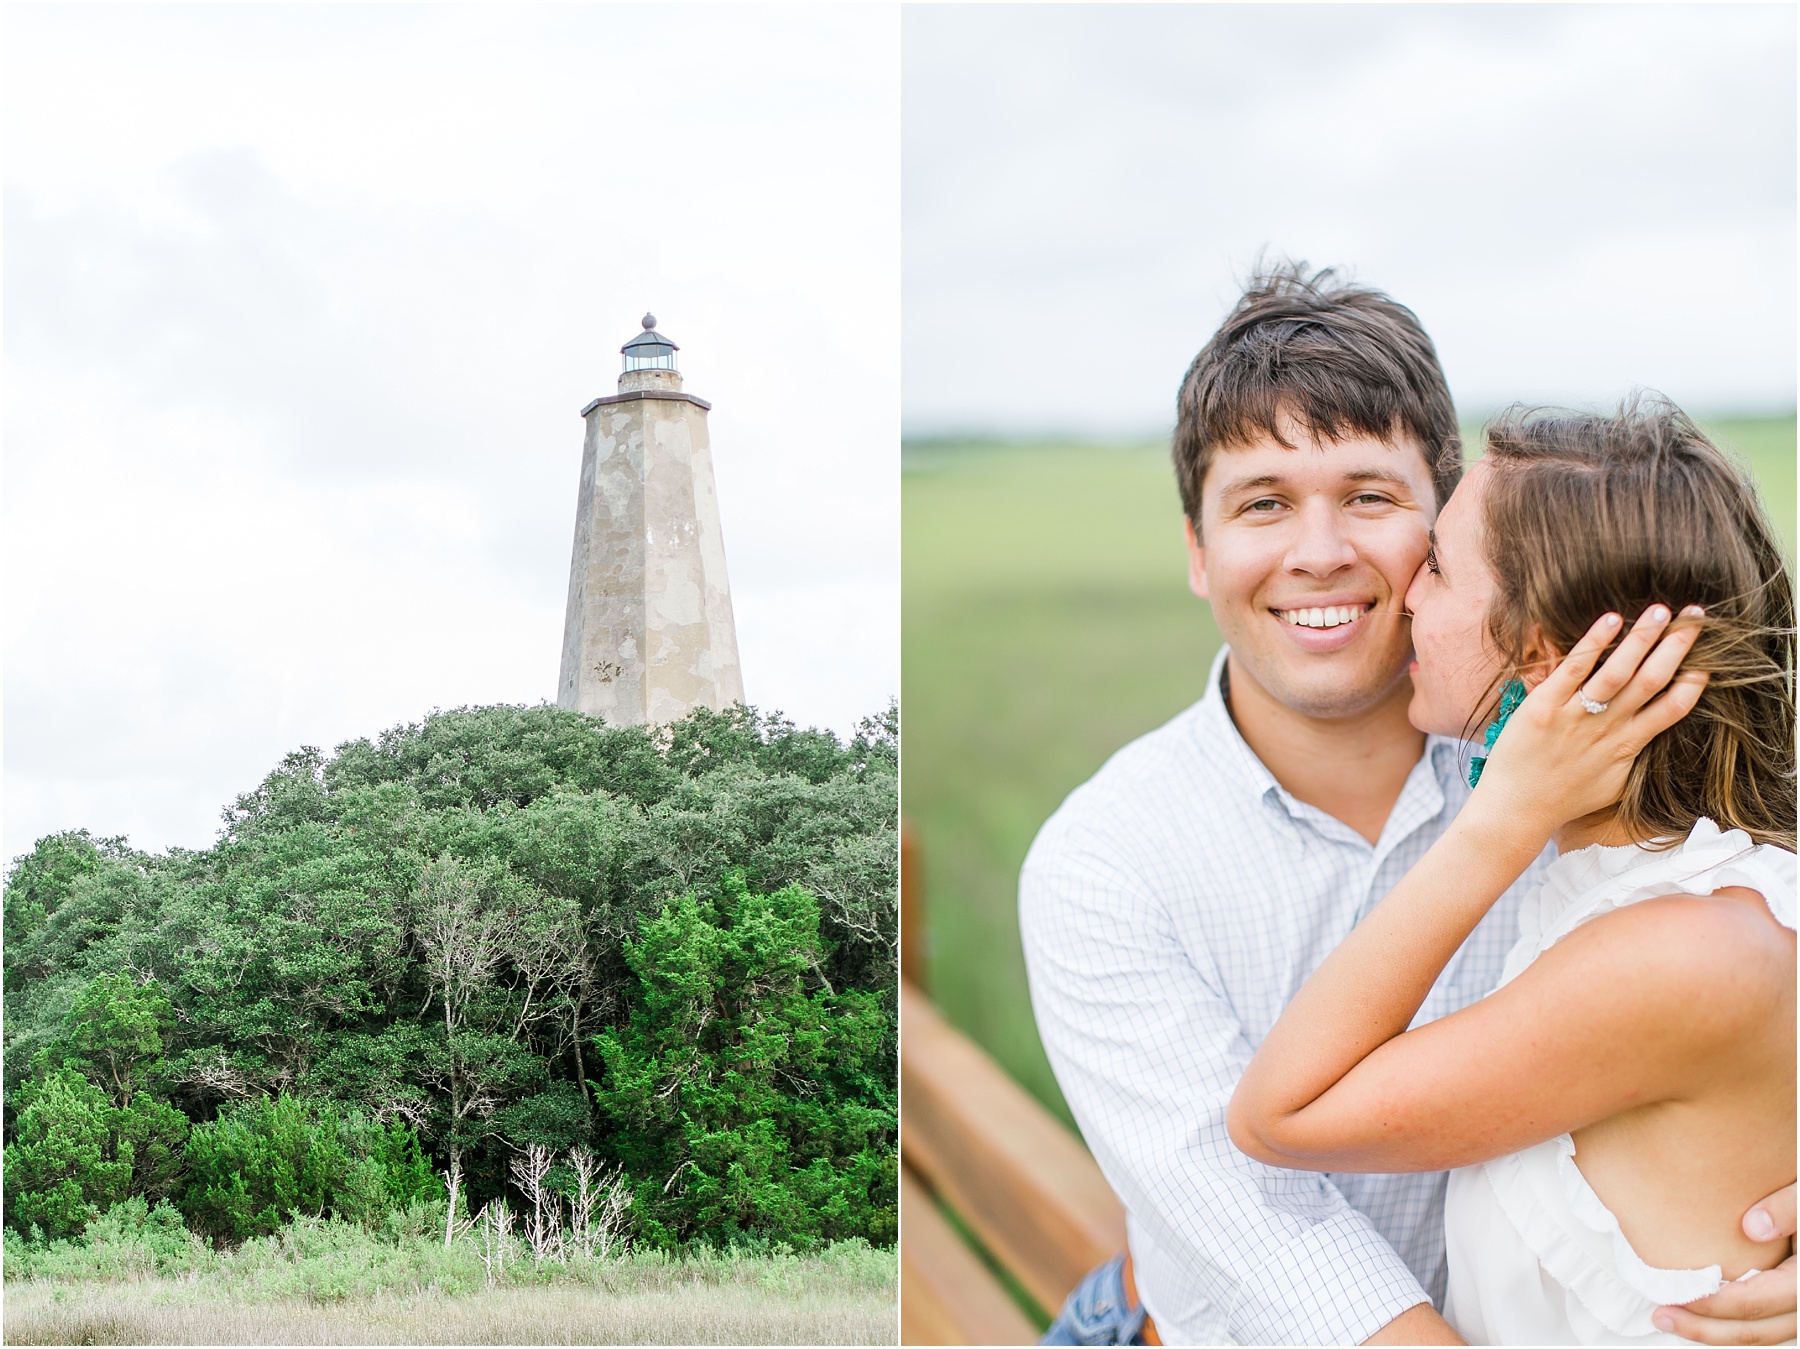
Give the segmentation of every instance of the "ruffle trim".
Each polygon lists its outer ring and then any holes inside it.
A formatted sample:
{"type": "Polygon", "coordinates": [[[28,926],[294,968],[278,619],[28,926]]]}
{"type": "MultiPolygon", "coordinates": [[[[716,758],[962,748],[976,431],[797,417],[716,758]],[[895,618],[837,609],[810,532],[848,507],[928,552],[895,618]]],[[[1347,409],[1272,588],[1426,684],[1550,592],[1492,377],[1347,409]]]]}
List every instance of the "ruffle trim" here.
{"type": "Polygon", "coordinates": [[[1508,956],[1500,983],[1510,982],[1539,955],[1587,921],[1643,900],[1674,894],[1706,894],[1736,885],[1761,893],[1773,917],[1786,928],[1796,929],[1796,855],[1771,845],[1757,845],[1741,830],[1721,831],[1713,821],[1702,818],[1679,847],[1656,853],[1635,846],[1611,847],[1597,845],[1558,858],[1546,872],[1541,888],[1521,908],[1521,939],[1508,956]]]}
{"type": "Polygon", "coordinates": [[[1571,1136],[1566,1134],[1554,1140],[1558,1177],[1572,1212],[1585,1226],[1609,1239],[1617,1276],[1641,1297],[1656,1305],[1681,1305],[1715,1293],[1723,1284],[1721,1267],[1716,1264],[1700,1269],[1665,1269],[1649,1265],[1632,1249],[1615,1215],[1604,1205],[1574,1161],[1576,1149],[1571,1136]]]}
{"type": "MultiPolygon", "coordinates": [[[[1574,1140],[1567,1134],[1483,1165],[1483,1170],[1504,1214],[1543,1269],[1607,1329],[1621,1336],[1657,1336],[1651,1316],[1657,1306],[1685,1304],[1707,1296],[1723,1286],[1720,1267],[1671,1270],[1648,1265],[1631,1247],[1620,1226],[1576,1165],[1574,1140]]],[[[1559,858],[1546,872],[1541,887],[1521,908],[1521,938],[1507,959],[1500,983],[1509,982],[1541,954],[1588,920],[1643,900],[1674,894],[1707,894],[1739,885],[1761,893],[1773,917],[1789,930],[1796,927],[1796,857],[1781,848],[1756,844],[1742,830],[1721,831],[1712,820],[1701,819],[1681,845],[1659,853],[1638,847],[1594,846],[1559,858]]]]}
{"type": "Polygon", "coordinates": [[[1545,1271],[1611,1332],[1624,1336],[1648,1336],[1658,1333],[1650,1317],[1657,1306],[1686,1304],[1716,1292],[1724,1283],[1718,1264],[1702,1269],[1663,1269],[1649,1265],[1632,1249],[1613,1214],[1603,1204],[1574,1163],[1575,1145],[1567,1134],[1525,1151],[1489,1161],[1483,1169],[1503,1212],[1545,1271]],[[1547,1161],[1543,1150],[1554,1150],[1555,1181],[1566,1204],[1567,1219],[1537,1194],[1527,1166],[1547,1161]],[[1568,1218],[1587,1230],[1573,1230],[1568,1218]],[[1596,1246],[1611,1258],[1603,1259],[1596,1246]]]}

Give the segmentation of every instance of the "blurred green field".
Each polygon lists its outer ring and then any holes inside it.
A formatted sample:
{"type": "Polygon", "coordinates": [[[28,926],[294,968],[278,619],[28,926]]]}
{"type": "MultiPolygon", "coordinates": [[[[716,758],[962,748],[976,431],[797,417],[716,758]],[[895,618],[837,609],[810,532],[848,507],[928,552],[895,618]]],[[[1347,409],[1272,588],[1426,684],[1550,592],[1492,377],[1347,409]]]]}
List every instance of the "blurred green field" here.
{"type": "MultiPolygon", "coordinates": [[[[1187,591],[1178,497],[1163,445],[1118,446],[931,442],[908,445],[903,466],[903,808],[921,844],[931,993],[946,1013],[1040,1099],[1068,1120],[1031,1019],[1015,913],[1015,877],[1042,821],[1119,746],[1164,722],[1198,697],[1219,639],[1206,605],[1187,591]]],[[[1709,422],[1710,433],[1748,460],[1794,556],[1797,423],[1790,417],[1709,422]]]]}

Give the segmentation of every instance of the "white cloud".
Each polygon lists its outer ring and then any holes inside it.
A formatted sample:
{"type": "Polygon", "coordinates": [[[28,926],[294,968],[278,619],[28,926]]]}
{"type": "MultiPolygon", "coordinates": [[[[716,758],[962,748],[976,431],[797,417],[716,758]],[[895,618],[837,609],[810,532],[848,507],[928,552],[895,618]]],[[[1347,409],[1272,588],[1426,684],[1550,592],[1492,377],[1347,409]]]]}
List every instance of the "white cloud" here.
{"type": "Polygon", "coordinates": [[[1758,5],[1307,5],[913,7],[904,14],[905,420],[912,434],[974,429],[1139,432],[1169,424],[1177,381],[1263,247],[1320,264],[1341,263],[1416,309],[1435,336],[1459,404],[1474,413],[1517,398],[1610,399],[1632,383],[1658,385],[1702,411],[1790,406],[1794,395],[1794,10],[1758,5]]]}
{"type": "Polygon", "coordinates": [[[221,808],[301,742],[329,746],[444,706],[553,697],[586,401],[614,389],[619,348],[648,307],[681,345],[687,388],[706,397],[749,696],[842,732],[897,693],[898,35],[891,9],[557,6],[30,7],[9,12],[6,58],[7,856],[48,830],[83,826],[152,847],[209,843],[221,808]]]}

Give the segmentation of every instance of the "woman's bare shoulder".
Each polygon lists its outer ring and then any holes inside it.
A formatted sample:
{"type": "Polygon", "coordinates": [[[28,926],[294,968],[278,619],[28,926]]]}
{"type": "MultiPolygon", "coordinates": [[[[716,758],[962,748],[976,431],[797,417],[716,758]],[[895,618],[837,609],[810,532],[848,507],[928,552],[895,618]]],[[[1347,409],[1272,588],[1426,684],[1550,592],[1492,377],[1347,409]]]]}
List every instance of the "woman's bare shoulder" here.
{"type": "Polygon", "coordinates": [[[1659,1028],[1696,1048],[1742,1036],[1747,1029],[1765,1030],[1771,1005],[1794,1002],[1796,962],[1795,933],[1775,919],[1761,893],[1744,887],[1727,887],[1705,895],[1675,894],[1638,901],[1588,921],[1541,955],[1526,973],[1534,982],[1589,987],[1621,1014],[1646,1016],[1645,1030],[1659,1028]]]}

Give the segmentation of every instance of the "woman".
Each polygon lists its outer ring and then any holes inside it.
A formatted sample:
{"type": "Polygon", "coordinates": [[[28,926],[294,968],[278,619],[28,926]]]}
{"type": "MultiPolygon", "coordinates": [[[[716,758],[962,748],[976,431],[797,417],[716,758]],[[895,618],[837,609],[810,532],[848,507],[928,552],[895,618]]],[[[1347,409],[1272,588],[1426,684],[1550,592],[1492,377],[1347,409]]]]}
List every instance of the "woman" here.
{"type": "Polygon", "coordinates": [[[1462,735],[1488,721],[1503,724],[1467,805],[1442,839],[1312,976],[1261,1045],[1230,1103],[1231,1136],[1248,1155],[1274,1165],[1326,1172],[1454,1169],[1446,1209],[1450,1283],[1445,1316],[1472,1343],[1681,1343],[1651,1322],[1658,1304],[1690,1302],[1787,1257],[1787,1242],[1755,1243],[1740,1230],[1739,1214],[1795,1176],[1794,613],[1782,552],[1752,489],[1680,411],[1656,402],[1611,416],[1510,417],[1490,431],[1488,450],[1443,509],[1426,563],[1408,591],[1416,655],[1411,720],[1422,730],[1462,735]],[[1432,983],[1485,912],[1549,841],[1560,855],[1521,912],[1521,935],[1498,989],[1478,1004],[1417,1029],[1407,1029],[1432,983]]]}

